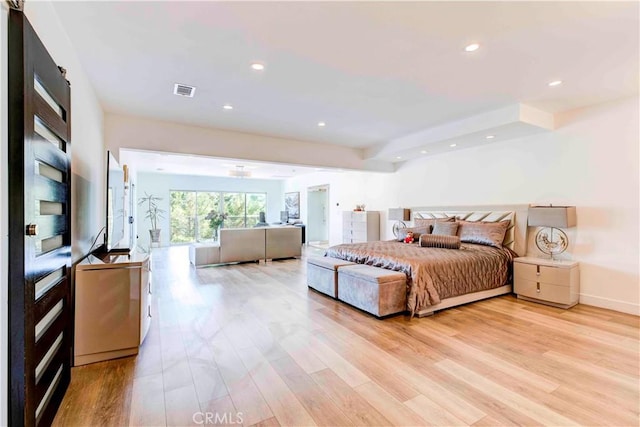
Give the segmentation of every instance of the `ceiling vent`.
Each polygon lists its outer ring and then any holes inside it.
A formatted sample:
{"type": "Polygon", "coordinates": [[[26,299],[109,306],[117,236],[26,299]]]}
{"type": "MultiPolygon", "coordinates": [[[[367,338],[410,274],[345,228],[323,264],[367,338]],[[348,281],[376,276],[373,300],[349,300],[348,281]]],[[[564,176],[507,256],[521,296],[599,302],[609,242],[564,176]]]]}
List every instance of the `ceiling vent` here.
{"type": "Polygon", "coordinates": [[[177,83],[174,85],[174,89],[173,93],[176,95],[188,97],[193,97],[196,89],[195,87],[177,83]]]}

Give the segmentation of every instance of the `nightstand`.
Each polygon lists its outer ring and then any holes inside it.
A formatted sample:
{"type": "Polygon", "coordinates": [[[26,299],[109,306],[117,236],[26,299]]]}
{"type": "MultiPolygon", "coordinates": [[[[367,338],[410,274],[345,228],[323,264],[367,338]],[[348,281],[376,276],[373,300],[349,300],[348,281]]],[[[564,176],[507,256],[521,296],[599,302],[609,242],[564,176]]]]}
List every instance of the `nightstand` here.
{"type": "Polygon", "coordinates": [[[574,261],[554,260],[530,257],[520,257],[514,259],[514,291],[520,299],[536,302],[563,308],[569,308],[577,304],[579,299],[579,263],[574,261]]]}

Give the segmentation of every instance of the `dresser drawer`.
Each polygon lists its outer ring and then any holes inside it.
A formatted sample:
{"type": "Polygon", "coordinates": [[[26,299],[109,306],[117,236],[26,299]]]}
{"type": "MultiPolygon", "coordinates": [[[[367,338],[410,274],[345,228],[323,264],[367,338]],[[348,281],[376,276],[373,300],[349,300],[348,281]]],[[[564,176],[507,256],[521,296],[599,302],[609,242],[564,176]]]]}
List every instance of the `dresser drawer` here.
{"type": "Polygon", "coordinates": [[[562,304],[570,304],[574,302],[574,298],[571,294],[571,288],[568,286],[561,286],[553,284],[517,278],[516,277],[514,291],[519,295],[525,296],[531,298],[562,304]]]}
{"type": "Polygon", "coordinates": [[[522,263],[516,262],[514,265],[514,276],[519,279],[527,280],[535,282],[541,282],[563,286],[568,286],[570,282],[572,269],[522,263]]]}
{"type": "Polygon", "coordinates": [[[343,216],[343,220],[346,222],[366,222],[367,220],[367,212],[364,212],[352,211],[350,212],[344,212],[343,216]]]}

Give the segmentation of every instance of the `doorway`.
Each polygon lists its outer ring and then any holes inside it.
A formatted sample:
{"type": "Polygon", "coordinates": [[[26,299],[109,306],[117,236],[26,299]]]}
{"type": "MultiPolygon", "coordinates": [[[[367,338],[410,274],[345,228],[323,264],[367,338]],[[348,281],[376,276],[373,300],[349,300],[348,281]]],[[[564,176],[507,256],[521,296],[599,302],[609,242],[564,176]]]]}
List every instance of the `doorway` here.
{"type": "Polygon", "coordinates": [[[327,248],[329,244],[329,184],[324,185],[309,187],[307,193],[307,224],[306,228],[308,245],[327,248]]]}

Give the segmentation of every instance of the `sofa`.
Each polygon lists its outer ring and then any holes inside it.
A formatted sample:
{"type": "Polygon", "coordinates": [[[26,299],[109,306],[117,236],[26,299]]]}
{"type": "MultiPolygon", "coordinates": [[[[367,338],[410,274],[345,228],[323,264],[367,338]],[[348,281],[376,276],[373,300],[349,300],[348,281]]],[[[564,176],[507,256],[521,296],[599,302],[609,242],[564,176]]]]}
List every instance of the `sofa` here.
{"type": "Polygon", "coordinates": [[[192,244],[189,249],[189,261],[196,266],[239,262],[268,260],[301,256],[301,231],[300,227],[284,226],[282,227],[264,227],[229,229],[220,229],[220,242],[202,243],[192,244]]]}

